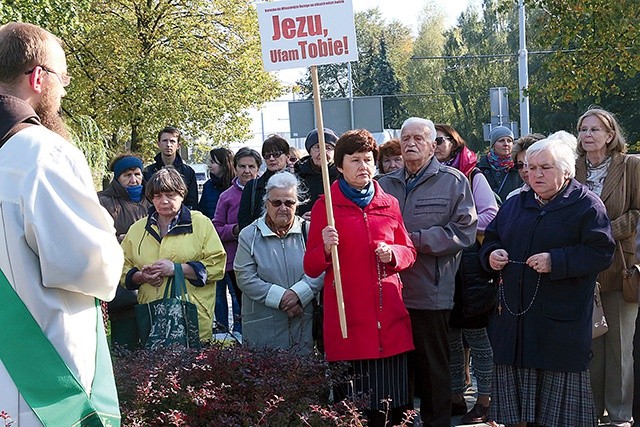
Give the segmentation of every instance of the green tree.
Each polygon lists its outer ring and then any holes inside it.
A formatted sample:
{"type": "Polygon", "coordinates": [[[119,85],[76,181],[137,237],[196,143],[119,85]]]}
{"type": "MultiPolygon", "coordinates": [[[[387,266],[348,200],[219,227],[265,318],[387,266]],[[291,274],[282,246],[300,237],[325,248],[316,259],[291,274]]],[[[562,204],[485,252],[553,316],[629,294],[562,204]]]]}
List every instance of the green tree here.
{"type": "Polygon", "coordinates": [[[280,88],[274,77],[262,70],[255,9],[247,2],[196,0],[180,0],[169,2],[154,0],[96,0],[82,17],[87,24],[85,34],[71,34],[68,41],[74,61],[72,71],[79,76],[70,109],[88,112],[114,141],[129,140],[132,150],[140,151],[143,141],[153,141],[156,131],[169,123],[179,127],[191,137],[207,136],[217,144],[247,138],[249,118],[245,110],[280,95],[280,88]]]}
{"type": "Polygon", "coordinates": [[[364,77],[359,86],[360,91],[365,94],[374,95],[383,95],[383,118],[384,128],[389,129],[399,129],[406,116],[406,112],[397,95],[401,93],[401,84],[395,73],[388,57],[384,34],[379,43],[379,51],[377,55],[373,55],[368,62],[365,63],[365,67],[362,73],[364,77]]]}
{"type": "Polygon", "coordinates": [[[412,60],[407,64],[406,95],[403,102],[408,112],[406,116],[413,116],[426,117],[437,122],[448,122],[452,115],[449,99],[442,87],[442,78],[445,73],[444,62],[440,59],[433,59],[442,55],[445,41],[444,16],[433,3],[428,3],[423,9],[419,23],[418,34],[412,49],[412,60]]]}
{"type": "Polygon", "coordinates": [[[80,127],[78,116],[87,115],[93,119],[113,150],[128,148],[148,154],[155,150],[153,144],[143,144],[155,140],[156,131],[169,124],[179,127],[190,138],[205,137],[217,144],[247,139],[250,120],[246,110],[278,96],[282,90],[275,77],[262,69],[256,11],[250,2],[219,0],[92,0],[40,0],[36,1],[14,0],[0,4],[0,19],[24,19],[40,24],[62,38],[67,45],[69,69],[74,79],[62,106],[70,117],[72,126],[80,127]]]}
{"type": "MultiPolygon", "coordinates": [[[[481,150],[485,146],[482,129],[482,125],[490,120],[489,88],[494,87],[507,87],[511,95],[510,108],[514,110],[513,98],[518,99],[517,68],[512,57],[496,57],[483,55],[493,54],[515,53],[517,48],[508,44],[508,34],[513,31],[517,21],[513,11],[499,12],[496,0],[484,0],[481,17],[475,10],[469,8],[459,18],[457,27],[446,32],[444,55],[452,57],[445,60],[442,81],[443,89],[449,94],[454,113],[450,122],[463,136],[474,150],[481,150]]],[[[510,112],[510,119],[515,116],[510,112]]]]}
{"type": "MultiPolygon", "coordinates": [[[[357,62],[352,62],[352,83],[354,96],[395,95],[402,91],[403,80],[406,76],[406,65],[410,59],[412,40],[410,28],[397,21],[386,23],[379,9],[373,8],[362,12],[357,12],[354,17],[359,58],[357,62]]],[[[331,64],[318,66],[318,77],[321,96],[327,98],[348,97],[348,71],[347,64],[331,64]]],[[[398,126],[397,122],[404,114],[402,105],[398,98],[393,96],[383,97],[384,120],[385,126],[398,126]]],[[[303,97],[312,98],[312,84],[310,75],[308,71],[305,76],[297,82],[303,97]]]]}
{"type": "Polygon", "coordinates": [[[546,29],[539,33],[540,41],[553,49],[556,53],[545,62],[550,74],[546,86],[554,90],[551,96],[559,100],[580,100],[587,94],[596,98],[604,94],[619,93],[620,89],[619,84],[620,78],[633,78],[640,70],[640,48],[638,44],[640,33],[638,22],[640,15],[640,3],[636,0],[621,0],[613,2],[598,0],[532,0],[532,4],[545,12],[537,16],[537,25],[546,29]]]}

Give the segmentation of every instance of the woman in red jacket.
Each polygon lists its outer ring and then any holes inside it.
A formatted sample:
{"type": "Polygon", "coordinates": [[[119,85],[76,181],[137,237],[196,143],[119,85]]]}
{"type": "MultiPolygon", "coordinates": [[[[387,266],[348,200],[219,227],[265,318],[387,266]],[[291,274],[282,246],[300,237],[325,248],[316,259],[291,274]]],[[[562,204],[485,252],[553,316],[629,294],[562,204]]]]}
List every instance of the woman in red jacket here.
{"type": "Polygon", "coordinates": [[[416,252],[404,226],[397,200],[383,191],[373,179],[379,147],[372,135],[366,130],[347,131],[336,143],[334,158],[340,177],[331,187],[335,228],[328,226],[324,195],[317,201],[312,210],[307,249],[304,259],[304,268],[307,275],[317,277],[326,271],[324,293],[324,341],[327,361],[349,361],[354,380],[353,386],[346,394],[370,393],[371,400],[368,415],[370,426],[385,426],[385,410],[390,409],[389,425],[399,424],[404,410],[408,408],[407,352],[413,349],[410,319],[402,298],[402,285],[398,272],[412,266],[415,260],[416,252]],[[339,322],[333,270],[330,251],[332,245],[337,245],[341,268],[341,274],[348,333],[348,338],[342,338],[339,322]]]}

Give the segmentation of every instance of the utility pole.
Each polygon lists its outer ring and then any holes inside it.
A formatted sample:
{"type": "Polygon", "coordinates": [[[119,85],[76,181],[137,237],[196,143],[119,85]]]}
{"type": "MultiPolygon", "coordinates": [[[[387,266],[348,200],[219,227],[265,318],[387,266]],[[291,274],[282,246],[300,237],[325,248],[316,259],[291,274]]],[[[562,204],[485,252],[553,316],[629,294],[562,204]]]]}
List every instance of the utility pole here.
{"type": "Polygon", "coordinates": [[[520,120],[520,125],[521,135],[525,135],[530,133],[529,96],[528,98],[528,53],[526,48],[525,19],[525,11],[524,0],[518,0],[519,14],[519,65],[518,69],[519,81],[520,120]]]}

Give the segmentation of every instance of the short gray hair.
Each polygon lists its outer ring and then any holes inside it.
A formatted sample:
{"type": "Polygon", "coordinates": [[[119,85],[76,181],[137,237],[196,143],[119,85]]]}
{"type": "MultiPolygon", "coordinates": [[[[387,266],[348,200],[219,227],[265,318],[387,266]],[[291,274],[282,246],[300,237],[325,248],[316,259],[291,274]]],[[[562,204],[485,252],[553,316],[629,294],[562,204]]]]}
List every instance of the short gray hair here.
{"type": "Polygon", "coordinates": [[[417,124],[427,128],[430,130],[431,141],[435,140],[437,134],[435,126],[433,121],[427,119],[416,117],[407,118],[403,123],[401,127],[401,135],[403,129],[407,126],[417,124]]]}
{"type": "Polygon", "coordinates": [[[268,181],[265,188],[265,194],[263,198],[263,207],[264,207],[269,196],[270,191],[276,188],[287,190],[295,190],[296,199],[298,200],[298,204],[301,204],[305,202],[306,193],[303,186],[295,175],[287,171],[280,171],[282,172],[275,173],[268,181]]]}
{"type": "Polygon", "coordinates": [[[525,163],[528,164],[531,156],[538,154],[543,151],[549,152],[553,158],[556,166],[564,172],[568,173],[570,179],[575,177],[575,151],[571,148],[570,143],[565,142],[561,142],[560,138],[553,138],[549,137],[547,138],[536,142],[528,148],[525,154],[525,163]]]}

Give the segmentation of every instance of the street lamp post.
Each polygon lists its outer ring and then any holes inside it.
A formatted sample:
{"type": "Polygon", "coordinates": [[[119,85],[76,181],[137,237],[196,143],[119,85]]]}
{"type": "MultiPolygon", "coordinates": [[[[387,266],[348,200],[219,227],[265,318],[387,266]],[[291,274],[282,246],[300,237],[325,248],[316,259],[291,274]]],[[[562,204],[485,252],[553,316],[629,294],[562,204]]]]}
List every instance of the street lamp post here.
{"type": "Polygon", "coordinates": [[[525,135],[530,133],[529,96],[528,98],[528,52],[526,47],[525,16],[525,11],[524,0],[519,0],[519,65],[518,69],[519,81],[520,120],[520,134],[525,135]]]}

